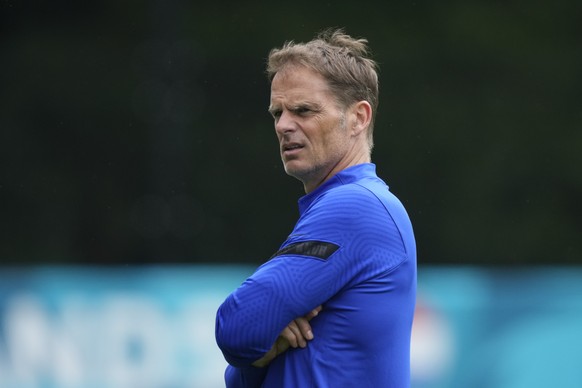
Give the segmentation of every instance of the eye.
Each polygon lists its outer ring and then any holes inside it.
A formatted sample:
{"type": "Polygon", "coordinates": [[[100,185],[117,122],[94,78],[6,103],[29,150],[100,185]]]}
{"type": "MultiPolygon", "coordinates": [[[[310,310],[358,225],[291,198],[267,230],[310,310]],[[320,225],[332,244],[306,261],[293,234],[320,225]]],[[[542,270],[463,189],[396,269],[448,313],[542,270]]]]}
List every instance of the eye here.
{"type": "Polygon", "coordinates": [[[311,110],[311,109],[305,106],[300,106],[293,109],[293,112],[298,115],[304,115],[312,111],[311,110]]]}
{"type": "Polygon", "coordinates": [[[282,112],[282,111],[278,109],[273,109],[275,110],[269,110],[269,112],[274,119],[276,120],[281,116],[282,112]]]}

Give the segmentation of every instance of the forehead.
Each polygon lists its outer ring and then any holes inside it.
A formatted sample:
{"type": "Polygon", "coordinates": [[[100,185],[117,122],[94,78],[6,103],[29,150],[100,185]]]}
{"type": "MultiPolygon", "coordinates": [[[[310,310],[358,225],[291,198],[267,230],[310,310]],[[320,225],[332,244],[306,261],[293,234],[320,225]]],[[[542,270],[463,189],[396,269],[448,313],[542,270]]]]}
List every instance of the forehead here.
{"type": "Polygon", "coordinates": [[[325,78],[315,71],[303,66],[288,66],[275,74],[271,84],[271,102],[283,102],[299,100],[315,100],[332,98],[331,91],[325,78]]]}

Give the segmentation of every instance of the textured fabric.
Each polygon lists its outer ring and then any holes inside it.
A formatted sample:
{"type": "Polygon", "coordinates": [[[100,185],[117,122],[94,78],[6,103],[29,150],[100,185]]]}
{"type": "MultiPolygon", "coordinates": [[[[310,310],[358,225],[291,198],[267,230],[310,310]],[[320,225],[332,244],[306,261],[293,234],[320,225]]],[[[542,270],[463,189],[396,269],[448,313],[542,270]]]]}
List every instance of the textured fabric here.
{"type": "Polygon", "coordinates": [[[216,314],[216,341],[230,365],[226,373],[227,387],[408,387],[410,377],[409,357],[411,329],[416,293],[416,248],[411,223],[403,206],[376,175],[375,165],[369,163],[351,167],[337,174],[314,191],[299,200],[300,217],[292,232],[276,254],[264,264],[224,301],[216,314]],[[310,323],[315,337],[305,348],[291,349],[280,355],[266,368],[255,368],[250,365],[269,350],[281,331],[295,318],[304,315],[319,305],[324,308],[310,323]],[[289,247],[307,246],[338,247],[333,252],[315,249],[318,254],[310,256],[289,247]]]}

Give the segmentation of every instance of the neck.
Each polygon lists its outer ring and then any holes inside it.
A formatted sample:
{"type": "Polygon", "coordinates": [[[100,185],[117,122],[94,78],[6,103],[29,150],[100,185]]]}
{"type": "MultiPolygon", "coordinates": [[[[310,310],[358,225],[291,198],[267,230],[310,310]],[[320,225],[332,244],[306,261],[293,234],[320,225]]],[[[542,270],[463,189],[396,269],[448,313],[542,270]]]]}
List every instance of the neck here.
{"type": "Polygon", "coordinates": [[[342,160],[331,169],[328,174],[321,179],[317,181],[304,181],[304,189],[306,194],[310,193],[316,189],[333,176],[347,168],[357,165],[371,162],[371,156],[367,153],[362,153],[348,160],[342,160]]]}

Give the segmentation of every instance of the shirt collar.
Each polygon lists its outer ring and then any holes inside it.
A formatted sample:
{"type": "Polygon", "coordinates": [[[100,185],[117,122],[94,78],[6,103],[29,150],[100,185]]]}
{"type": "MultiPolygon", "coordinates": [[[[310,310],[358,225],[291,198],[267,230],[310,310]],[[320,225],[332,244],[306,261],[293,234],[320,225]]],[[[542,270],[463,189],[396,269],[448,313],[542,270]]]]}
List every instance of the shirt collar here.
{"type": "Polygon", "coordinates": [[[320,196],[324,193],[336,187],[352,183],[366,177],[376,177],[376,167],[374,163],[364,163],[349,167],[337,173],[322,184],[310,193],[303,196],[298,200],[299,210],[300,214],[303,214],[306,209],[320,196]]]}

